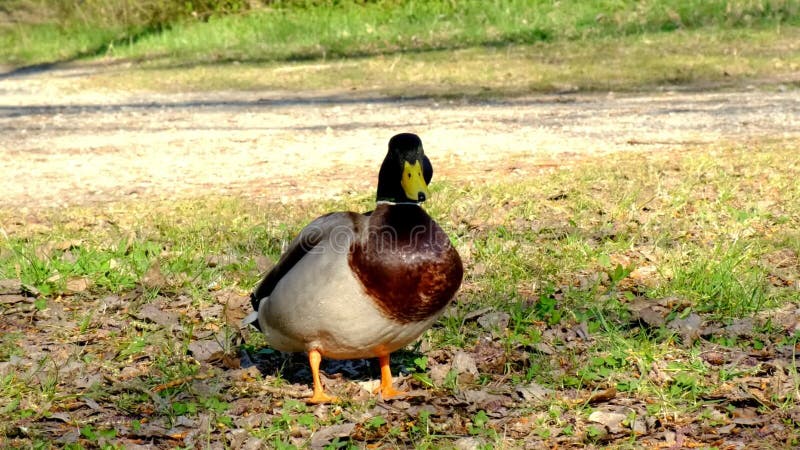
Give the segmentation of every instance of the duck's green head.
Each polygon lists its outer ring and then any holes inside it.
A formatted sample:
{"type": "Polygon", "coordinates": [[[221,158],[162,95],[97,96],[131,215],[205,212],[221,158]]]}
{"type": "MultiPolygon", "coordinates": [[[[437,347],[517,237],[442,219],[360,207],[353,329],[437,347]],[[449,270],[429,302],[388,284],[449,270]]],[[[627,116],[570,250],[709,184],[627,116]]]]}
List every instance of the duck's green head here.
{"type": "Polygon", "coordinates": [[[429,196],[428,188],[433,172],[432,166],[429,160],[424,154],[422,143],[417,135],[409,133],[402,133],[390,138],[388,152],[380,168],[376,200],[397,203],[406,203],[410,202],[417,203],[425,201],[429,196]]]}

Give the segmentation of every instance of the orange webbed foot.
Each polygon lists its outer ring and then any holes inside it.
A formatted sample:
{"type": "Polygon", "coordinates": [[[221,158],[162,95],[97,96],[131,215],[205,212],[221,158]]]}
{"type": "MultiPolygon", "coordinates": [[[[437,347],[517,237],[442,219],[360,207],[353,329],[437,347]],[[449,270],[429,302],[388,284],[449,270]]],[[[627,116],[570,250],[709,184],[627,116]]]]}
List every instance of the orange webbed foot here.
{"type": "Polygon", "coordinates": [[[386,387],[382,386],[377,389],[375,393],[380,393],[381,399],[388,399],[405,396],[407,393],[407,391],[398,390],[390,386],[386,387]]]}
{"type": "Polygon", "coordinates": [[[389,355],[379,356],[379,361],[381,369],[381,379],[380,386],[375,389],[374,393],[380,393],[382,399],[388,399],[403,396],[408,392],[394,389],[393,384],[390,366],[390,359],[389,355]]]}
{"type": "Polygon", "coordinates": [[[317,350],[311,350],[308,354],[312,375],[313,383],[313,395],[305,401],[309,403],[316,404],[333,403],[339,401],[338,397],[332,396],[325,394],[320,380],[319,369],[322,357],[321,353],[317,350]]]}
{"type": "Polygon", "coordinates": [[[312,396],[306,399],[306,402],[312,404],[318,404],[337,403],[340,399],[337,397],[328,395],[323,392],[315,392],[312,396]]]}

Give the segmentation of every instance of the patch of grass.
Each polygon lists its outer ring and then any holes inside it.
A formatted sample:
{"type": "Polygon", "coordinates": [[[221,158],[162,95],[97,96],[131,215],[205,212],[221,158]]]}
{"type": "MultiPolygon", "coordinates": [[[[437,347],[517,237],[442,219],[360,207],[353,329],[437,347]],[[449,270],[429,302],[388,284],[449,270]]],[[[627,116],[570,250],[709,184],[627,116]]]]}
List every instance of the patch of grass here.
{"type": "Polygon", "coordinates": [[[114,0],[110,1],[92,0],[80,2],[66,2],[55,0],[7,0],[0,7],[0,42],[2,46],[0,61],[16,63],[38,63],[96,56],[113,50],[116,45],[132,45],[141,37],[169,29],[173,23],[190,20],[197,21],[207,20],[210,15],[234,14],[248,9],[250,2],[238,0],[193,0],[183,1],[161,0],[114,0]]]}
{"type": "Polygon", "coordinates": [[[488,3],[473,1],[454,3],[441,1],[396,3],[384,2],[357,4],[344,2],[335,7],[325,6],[280,9],[238,17],[224,17],[205,23],[178,24],[169,33],[142,39],[133,46],[119,50],[118,55],[126,57],[163,54],[192,58],[209,55],[209,47],[216,48],[223,59],[254,59],[281,60],[347,57],[412,50],[416,51],[502,43],[527,43],[552,40],[621,35],[714,25],[733,26],[797,21],[800,4],[789,0],[782,4],[738,5],[730,8],[726,2],[703,2],[669,1],[587,3],[574,1],[556,3],[508,0],[488,3]]]}
{"type": "MultiPolygon", "coordinates": [[[[710,27],[735,28],[799,23],[800,3],[796,0],[723,1],[671,0],[581,2],[574,0],[558,2],[507,0],[489,2],[465,1],[456,3],[442,0],[432,1],[318,2],[302,7],[296,2],[280,2],[242,14],[201,14],[198,20],[189,19],[191,14],[163,13],[169,16],[159,20],[161,10],[170,5],[191,5],[199,2],[145,2],[138,8],[123,0],[118,0],[87,14],[77,14],[68,8],[51,23],[28,25],[23,22],[2,27],[0,60],[16,63],[33,63],[97,55],[131,58],[166,56],[185,61],[229,60],[262,61],[334,58],[487,45],[525,44],[557,40],[578,40],[710,27]],[[138,18],[132,17],[149,9],[154,10],[138,18]]],[[[46,1],[37,8],[48,11],[46,1]]],[[[242,9],[228,8],[229,12],[242,9]]]]}
{"type": "Polygon", "coordinates": [[[800,28],[788,27],[748,29],[705,29],[615,37],[600,37],[581,41],[559,40],[534,44],[513,44],[501,47],[480,47],[446,51],[441,50],[323,61],[279,63],[268,62],[176,63],[170,59],[145,61],[122,70],[106,70],[86,78],[84,87],[135,90],[176,91],[253,90],[281,90],[293,92],[307,90],[345,90],[364,95],[463,97],[494,97],[540,92],[589,91],[634,91],[657,87],[690,85],[710,87],[736,86],[749,80],[759,80],[763,84],[797,83],[794,75],[800,67],[800,28]]]}
{"type": "MultiPolygon", "coordinates": [[[[281,245],[300,229],[296,226],[288,227],[276,215],[270,223],[256,222],[254,217],[265,217],[266,213],[248,218],[236,210],[238,202],[222,199],[217,201],[218,214],[212,220],[194,220],[187,224],[188,216],[182,217],[176,214],[189,214],[203,202],[181,204],[171,213],[168,205],[150,216],[148,227],[144,228],[123,218],[124,224],[108,222],[108,215],[84,216],[88,211],[78,209],[63,217],[61,224],[45,233],[14,237],[4,242],[3,260],[14,263],[3,270],[4,277],[17,278],[48,296],[69,292],[69,280],[79,278],[88,280],[87,292],[120,292],[134,287],[154,265],[158,265],[166,280],[158,286],[161,290],[173,291],[199,285],[207,288],[218,280],[221,270],[241,270],[243,274],[248,273],[246,283],[250,283],[257,274],[254,262],[251,257],[256,246],[260,249],[272,248],[264,254],[274,256],[280,253],[281,245]],[[83,232],[87,227],[94,230],[89,236],[83,232]],[[230,240],[231,235],[239,235],[242,239],[230,240]]],[[[145,214],[145,207],[135,214],[145,214]]]]}
{"type": "Polygon", "coordinates": [[[4,333],[0,338],[0,361],[8,361],[13,356],[21,356],[22,351],[17,344],[17,341],[23,338],[23,334],[18,332],[14,333],[4,333]]]}
{"type": "Polygon", "coordinates": [[[688,255],[688,260],[673,269],[674,276],[667,290],[677,293],[692,296],[699,310],[707,312],[718,312],[726,315],[741,316],[761,310],[765,305],[768,294],[768,287],[764,271],[746,261],[754,261],[752,251],[734,243],[728,248],[724,249],[719,247],[712,249],[710,254],[688,255]]]}

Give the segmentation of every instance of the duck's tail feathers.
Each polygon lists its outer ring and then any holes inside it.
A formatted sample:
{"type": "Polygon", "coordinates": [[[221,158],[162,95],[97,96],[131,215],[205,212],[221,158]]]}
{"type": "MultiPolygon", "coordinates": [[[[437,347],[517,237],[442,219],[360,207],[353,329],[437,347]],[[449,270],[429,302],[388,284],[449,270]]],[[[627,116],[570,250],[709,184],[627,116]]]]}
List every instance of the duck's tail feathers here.
{"type": "Polygon", "coordinates": [[[242,327],[246,327],[248,325],[252,325],[256,328],[260,330],[261,330],[258,319],[258,313],[257,311],[253,311],[244,318],[241,323],[242,327]]]}
{"type": "Polygon", "coordinates": [[[250,300],[253,307],[254,311],[247,315],[242,321],[242,326],[245,327],[248,325],[253,325],[257,330],[261,331],[260,325],[258,319],[258,313],[261,300],[257,297],[255,292],[250,293],[250,300]]]}
{"type": "Polygon", "coordinates": [[[253,291],[250,295],[250,301],[254,311],[258,312],[261,300],[261,299],[257,297],[256,292],[257,291],[253,291]]]}

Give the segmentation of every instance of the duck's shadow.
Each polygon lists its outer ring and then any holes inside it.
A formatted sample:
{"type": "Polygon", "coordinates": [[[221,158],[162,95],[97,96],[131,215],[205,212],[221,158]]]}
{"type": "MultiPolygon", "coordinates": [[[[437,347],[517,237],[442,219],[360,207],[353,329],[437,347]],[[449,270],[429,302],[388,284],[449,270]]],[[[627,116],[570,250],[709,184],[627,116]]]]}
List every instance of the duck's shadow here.
{"type": "MultiPolygon", "coordinates": [[[[248,351],[243,348],[240,352],[240,359],[242,368],[255,366],[263,376],[278,376],[293,384],[309,384],[311,380],[311,373],[308,358],[305,353],[285,353],[268,348],[264,348],[256,351],[248,351]]],[[[323,358],[320,368],[322,372],[329,376],[335,376],[340,375],[344,378],[353,381],[363,381],[380,379],[380,368],[377,359],[336,360],[323,358]]],[[[394,375],[409,373],[408,367],[412,367],[414,359],[423,355],[419,352],[414,350],[399,350],[391,354],[391,364],[394,375]]]]}

